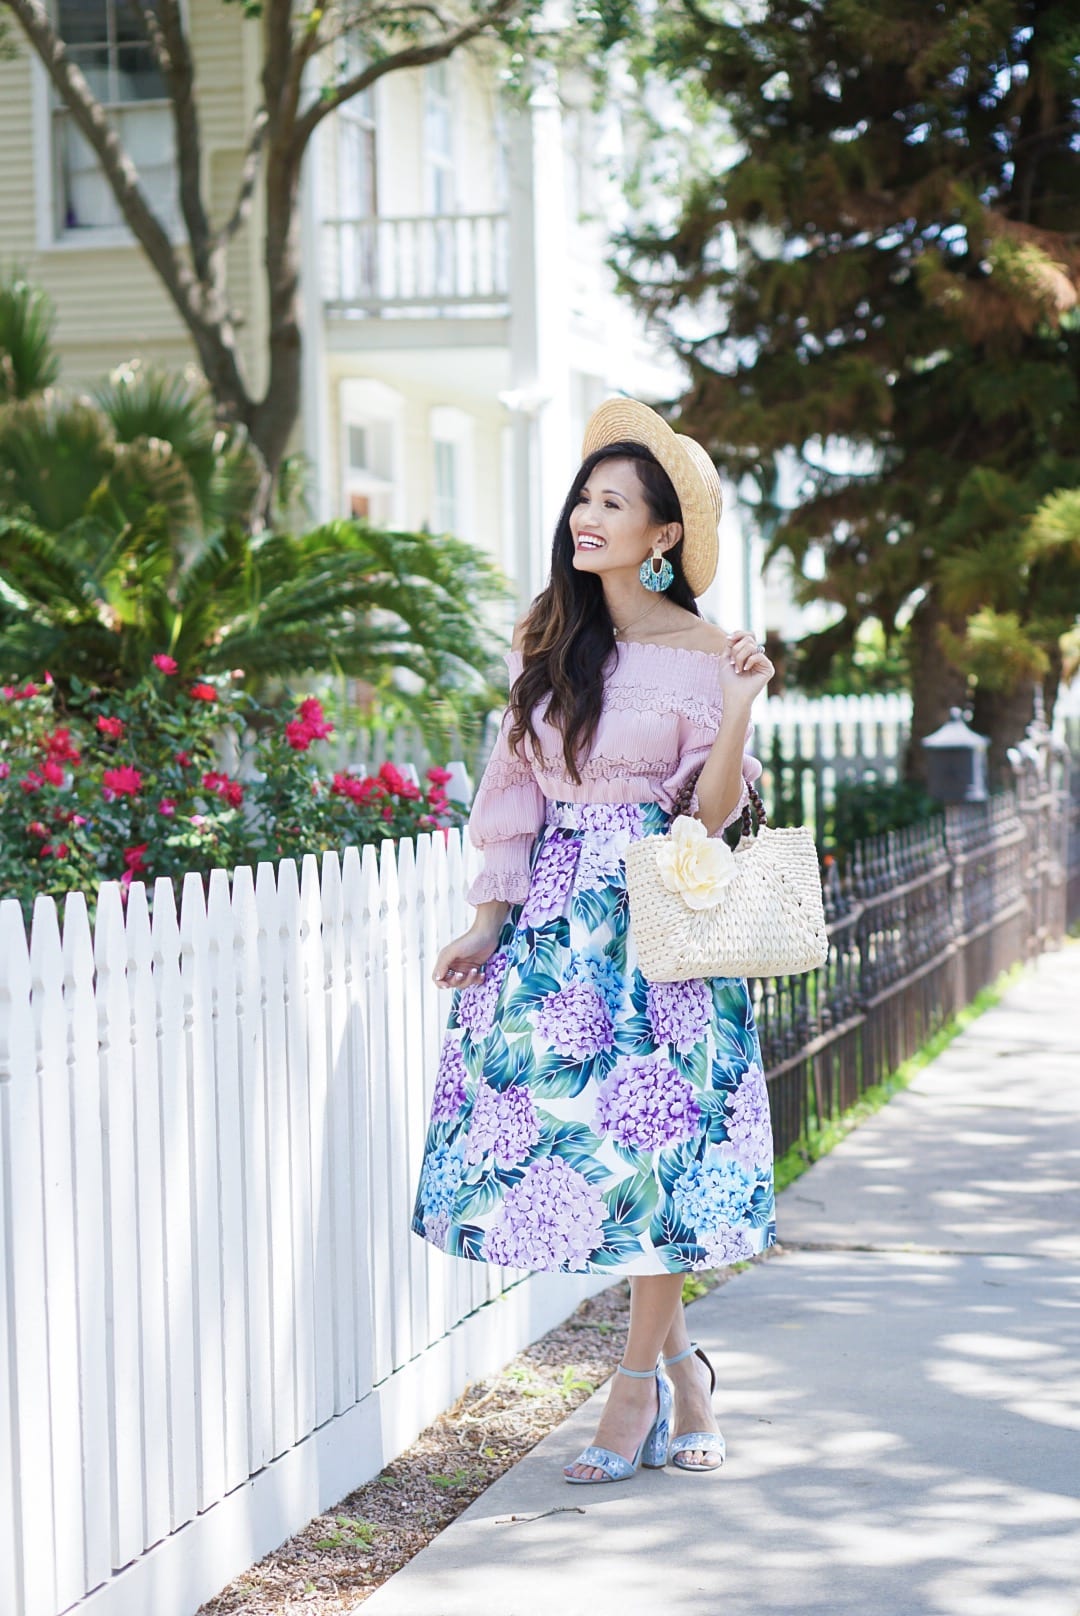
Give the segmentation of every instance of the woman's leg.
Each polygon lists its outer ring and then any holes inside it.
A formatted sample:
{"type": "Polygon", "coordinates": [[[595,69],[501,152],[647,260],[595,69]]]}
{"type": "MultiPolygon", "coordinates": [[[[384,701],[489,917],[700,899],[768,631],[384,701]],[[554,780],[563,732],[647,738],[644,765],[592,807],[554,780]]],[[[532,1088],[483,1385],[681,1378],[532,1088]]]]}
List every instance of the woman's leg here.
{"type": "MultiPolygon", "coordinates": [[[[673,1437],[692,1431],[711,1431],[717,1428],[711,1402],[709,1372],[695,1352],[676,1364],[666,1367],[665,1371],[671,1380],[675,1396],[675,1406],[672,1430],[673,1437]]],[[[684,1351],[691,1344],[681,1299],[674,1312],[671,1325],[662,1345],[663,1357],[672,1357],[684,1351]]],[[[680,1464],[712,1466],[714,1457],[698,1450],[689,1450],[680,1455],[680,1464]]]]}
{"type": "MultiPolygon", "coordinates": [[[[681,1274],[651,1276],[636,1276],[630,1279],[631,1293],[630,1323],[622,1360],[627,1369],[648,1370],[655,1368],[659,1353],[672,1328],[676,1310],[681,1314],[681,1274]]],[[[637,1379],[617,1374],[612,1377],[608,1399],[595,1438],[595,1443],[632,1460],[657,1413],[657,1392],[655,1379],[637,1379]]],[[[596,1480],[603,1480],[603,1472],[593,1467],[576,1463],[565,1468],[568,1474],[596,1480]]]]}

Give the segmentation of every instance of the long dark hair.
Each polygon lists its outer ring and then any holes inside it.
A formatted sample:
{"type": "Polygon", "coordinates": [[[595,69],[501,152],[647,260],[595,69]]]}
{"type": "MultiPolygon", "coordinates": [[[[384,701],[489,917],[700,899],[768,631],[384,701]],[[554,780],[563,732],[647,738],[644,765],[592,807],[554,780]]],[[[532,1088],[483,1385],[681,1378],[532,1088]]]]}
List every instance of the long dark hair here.
{"type": "MultiPolygon", "coordinates": [[[[507,738],[511,747],[519,750],[527,733],[536,752],[541,749],[531,716],[534,706],[550,695],[544,717],[562,733],[564,756],[569,777],[580,784],[579,760],[588,756],[602,712],[604,668],[614,649],[614,628],[599,576],[573,566],[574,544],[569,521],[581,493],[597,465],[615,459],[633,460],[650,514],[656,524],[682,523],[682,510],[671,480],[653,453],[642,444],[626,441],[608,445],[587,457],[574,477],[556,527],[548,585],[533,602],[523,624],[523,668],[510,693],[512,725],[507,738]]],[[[700,616],[697,605],[681,567],[683,539],[664,552],[675,572],[667,594],[675,603],[700,616]]]]}

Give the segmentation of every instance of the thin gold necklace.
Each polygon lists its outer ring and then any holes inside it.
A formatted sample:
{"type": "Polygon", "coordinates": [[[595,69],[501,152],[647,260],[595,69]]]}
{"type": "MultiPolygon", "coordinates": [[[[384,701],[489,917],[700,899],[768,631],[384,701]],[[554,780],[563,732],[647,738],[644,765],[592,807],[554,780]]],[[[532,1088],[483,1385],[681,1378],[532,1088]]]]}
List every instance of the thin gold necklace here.
{"type": "Polygon", "coordinates": [[[656,599],[650,606],[645,613],[622,627],[613,624],[614,637],[617,639],[620,635],[624,635],[628,630],[641,622],[661,604],[661,599],[656,599]]]}

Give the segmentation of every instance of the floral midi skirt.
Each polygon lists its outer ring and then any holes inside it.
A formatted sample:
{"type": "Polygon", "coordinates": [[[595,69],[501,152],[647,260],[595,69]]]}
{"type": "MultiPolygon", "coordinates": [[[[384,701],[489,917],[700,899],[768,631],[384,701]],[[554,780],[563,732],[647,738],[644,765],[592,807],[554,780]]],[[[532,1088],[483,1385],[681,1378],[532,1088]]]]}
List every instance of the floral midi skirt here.
{"type": "Polygon", "coordinates": [[[724,1267],[760,1252],[775,1241],[771,1124],[760,1050],[745,979],[721,978],[649,985],[637,966],[622,857],[631,838],[665,831],[670,818],[656,802],[610,805],[551,802],[533,850],[527,897],[512,908],[480,983],[454,992],[443,1044],[412,1222],[412,1230],[451,1255],[534,1271],[658,1274],[724,1267]]]}

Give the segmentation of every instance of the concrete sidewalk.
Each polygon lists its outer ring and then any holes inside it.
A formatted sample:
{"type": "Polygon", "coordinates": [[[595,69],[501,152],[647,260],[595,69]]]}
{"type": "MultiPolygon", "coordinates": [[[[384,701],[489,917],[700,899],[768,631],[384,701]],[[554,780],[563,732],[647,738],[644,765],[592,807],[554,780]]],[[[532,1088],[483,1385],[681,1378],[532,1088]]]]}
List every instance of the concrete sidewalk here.
{"type": "Polygon", "coordinates": [[[370,1616],[803,1616],[1080,1616],[1080,945],[1046,957],[885,1108],[794,1184],[779,1201],[780,1251],[693,1306],[691,1327],[718,1369],[717,1406],[728,1443],[728,1464],[712,1476],[643,1471],[629,1482],[591,1489],[566,1487],[559,1468],[591,1439],[605,1395],[602,1389],[361,1607],[370,1616]]]}

